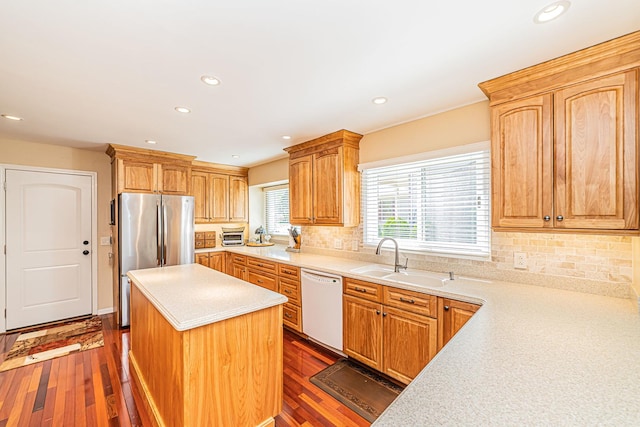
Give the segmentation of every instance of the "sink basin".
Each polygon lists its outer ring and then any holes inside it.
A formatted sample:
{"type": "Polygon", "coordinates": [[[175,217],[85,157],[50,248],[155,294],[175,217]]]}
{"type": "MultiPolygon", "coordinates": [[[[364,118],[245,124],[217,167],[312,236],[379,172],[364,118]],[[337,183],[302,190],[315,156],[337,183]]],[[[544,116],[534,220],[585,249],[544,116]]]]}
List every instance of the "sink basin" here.
{"type": "Polygon", "coordinates": [[[385,267],[378,265],[367,265],[367,266],[356,268],[351,270],[353,273],[360,274],[372,277],[381,278],[390,274],[394,274],[394,269],[385,267]]]}
{"type": "Polygon", "coordinates": [[[440,275],[432,273],[417,271],[408,271],[394,272],[392,268],[374,264],[357,268],[350,270],[354,273],[370,277],[382,279],[395,282],[409,284],[432,287],[441,287],[445,285],[448,279],[440,275]]]}

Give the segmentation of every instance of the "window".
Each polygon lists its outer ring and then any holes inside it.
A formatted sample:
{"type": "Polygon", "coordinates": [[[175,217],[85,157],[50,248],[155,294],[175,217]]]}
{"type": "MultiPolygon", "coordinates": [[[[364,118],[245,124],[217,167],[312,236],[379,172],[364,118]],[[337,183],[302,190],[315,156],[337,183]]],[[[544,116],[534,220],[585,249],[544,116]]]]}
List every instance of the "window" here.
{"type": "Polygon", "coordinates": [[[289,189],[287,185],[271,187],[264,188],[265,220],[267,234],[274,235],[288,235],[288,229],[290,228],[289,219],[289,189]]]}
{"type": "Polygon", "coordinates": [[[437,253],[447,255],[456,255],[486,257],[490,255],[489,193],[490,159],[488,145],[483,143],[425,154],[428,158],[381,166],[374,164],[361,166],[362,181],[363,239],[365,244],[376,245],[383,236],[395,238],[402,249],[437,253]]]}

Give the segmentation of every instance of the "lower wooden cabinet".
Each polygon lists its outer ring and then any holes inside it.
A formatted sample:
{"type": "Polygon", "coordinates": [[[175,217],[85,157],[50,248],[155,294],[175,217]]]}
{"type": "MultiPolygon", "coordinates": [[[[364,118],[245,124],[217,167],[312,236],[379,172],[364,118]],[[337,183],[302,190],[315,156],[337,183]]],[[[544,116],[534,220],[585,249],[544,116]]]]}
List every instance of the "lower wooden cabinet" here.
{"type": "Polygon", "coordinates": [[[216,270],[221,272],[226,273],[225,262],[225,252],[207,252],[203,253],[195,253],[195,262],[197,263],[216,270]]]}
{"type": "Polygon", "coordinates": [[[277,277],[271,274],[265,273],[255,269],[247,268],[247,272],[245,280],[255,285],[277,292],[278,290],[278,284],[277,277]]]}
{"type": "Polygon", "coordinates": [[[462,327],[473,315],[481,306],[475,304],[448,299],[443,299],[442,324],[442,345],[444,346],[462,327]]]}
{"type": "MultiPolygon", "coordinates": [[[[425,306],[431,307],[430,296],[421,293],[419,301],[412,292],[382,286],[385,297],[384,303],[381,302],[380,285],[345,279],[345,294],[343,298],[344,322],[344,352],[349,356],[407,385],[437,353],[438,324],[436,318],[417,313],[426,311],[425,306]],[[350,295],[349,292],[361,292],[362,288],[368,291],[363,293],[368,299],[350,295]],[[372,287],[379,297],[377,301],[371,301],[371,291],[367,287],[372,287]],[[389,305],[400,303],[410,305],[405,309],[400,309],[389,305]]],[[[434,316],[437,311],[434,306],[429,315],[434,316]]]]}

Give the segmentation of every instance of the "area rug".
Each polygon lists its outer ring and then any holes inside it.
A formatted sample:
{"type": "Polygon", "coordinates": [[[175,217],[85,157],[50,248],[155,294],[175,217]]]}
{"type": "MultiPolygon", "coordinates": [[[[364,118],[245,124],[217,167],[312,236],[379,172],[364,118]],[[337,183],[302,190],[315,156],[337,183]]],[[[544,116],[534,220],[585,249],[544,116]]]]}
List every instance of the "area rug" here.
{"type": "Polygon", "coordinates": [[[0,367],[0,372],[27,365],[67,355],[71,353],[104,346],[101,320],[98,315],[87,319],[70,322],[63,324],[46,326],[40,329],[20,334],[6,356],[0,367]]]}
{"type": "Polygon", "coordinates": [[[399,395],[403,388],[380,376],[373,371],[366,368],[347,359],[343,358],[310,378],[311,382],[354,411],[371,423],[375,421],[393,400],[399,395]]]}

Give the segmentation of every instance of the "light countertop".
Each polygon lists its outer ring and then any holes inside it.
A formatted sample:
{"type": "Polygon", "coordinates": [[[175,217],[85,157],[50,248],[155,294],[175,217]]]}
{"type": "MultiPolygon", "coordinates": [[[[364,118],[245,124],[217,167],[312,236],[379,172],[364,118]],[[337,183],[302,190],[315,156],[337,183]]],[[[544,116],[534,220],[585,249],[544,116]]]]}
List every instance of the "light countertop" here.
{"type": "Polygon", "coordinates": [[[128,274],[133,283],[176,330],[183,331],[285,303],[288,299],[282,295],[197,264],[182,265],[131,271],[128,274]]]}
{"type": "Polygon", "coordinates": [[[424,369],[377,421],[374,426],[486,425],[640,425],[640,318],[635,301],[533,286],[460,277],[439,288],[400,284],[355,274],[350,270],[372,263],[310,254],[285,252],[282,245],[264,248],[237,247],[217,249],[276,261],[469,302],[481,303],[482,307],[424,369]]]}

